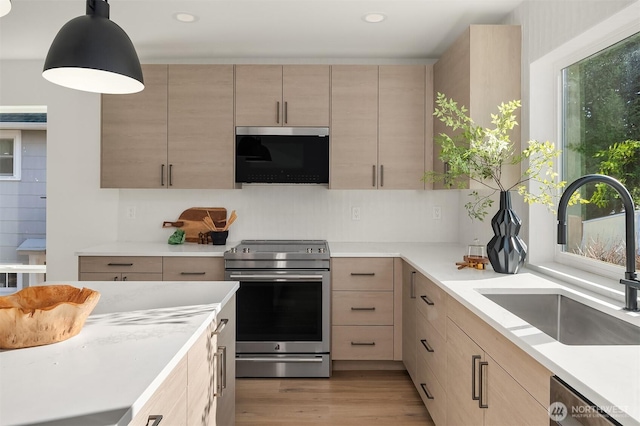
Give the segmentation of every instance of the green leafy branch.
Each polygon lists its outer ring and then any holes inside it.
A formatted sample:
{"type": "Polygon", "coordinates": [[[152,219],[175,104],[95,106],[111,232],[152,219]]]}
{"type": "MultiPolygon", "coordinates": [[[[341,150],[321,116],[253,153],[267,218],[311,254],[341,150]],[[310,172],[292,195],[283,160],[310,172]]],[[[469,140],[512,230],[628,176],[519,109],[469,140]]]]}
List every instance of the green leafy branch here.
{"type": "MultiPolygon", "coordinates": [[[[477,125],[467,114],[468,110],[443,94],[438,92],[434,116],[452,130],[452,135],[442,133],[436,137],[436,142],[441,146],[440,158],[446,165],[444,173],[428,171],[422,179],[427,182],[442,182],[448,186],[465,187],[465,179],[477,182],[492,191],[490,195],[482,196],[475,190],[469,194],[474,199],[464,205],[472,219],[483,220],[493,202],[490,197],[498,191],[508,191],[516,189],[528,204],[541,203],[554,212],[555,200],[561,188],[566,185],[566,181],[559,181],[554,165],[561,152],[550,142],[529,141],[527,148],[519,153],[510,138],[510,133],[517,125],[515,111],[522,106],[519,99],[499,104],[497,114],[491,114],[492,129],[477,125]],[[503,181],[503,166],[519,164],[526,160],[529,166],[515,183],[508,187],[503,181]],[[539,188],[534,194],[528,190],[527,184],[539,188]]],[[[572,205],[579,201],[579,194],[574,194],[571,201],[572,205]]]]}

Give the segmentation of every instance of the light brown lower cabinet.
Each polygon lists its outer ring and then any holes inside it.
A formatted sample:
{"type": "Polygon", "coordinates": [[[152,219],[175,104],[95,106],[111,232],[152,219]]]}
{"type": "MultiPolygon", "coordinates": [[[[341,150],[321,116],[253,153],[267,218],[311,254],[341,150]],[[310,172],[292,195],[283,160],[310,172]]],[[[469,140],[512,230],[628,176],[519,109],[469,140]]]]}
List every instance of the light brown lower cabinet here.
{"type": "Polygon", "coordinates": [[[150,398],[129,424],[129,426],[148,426],[157,424],[159,426],[212,426],[219,425],[223,426],[235,424],[235,296],[232,297],[218,315],[217,320],[212,322],[198,338],[195,343],[150,398]]]}
{"type": "Polygon", "coordinates": [[[447,411],[447,425],[462,425],[549,425],[548,409],[550,394],[549,387],[551,372],[454,299],[450,298],[448,302],[447,339],[447,411]]]}
{"type": "Polygon", "coordinates": [[[188,367],[187,356],[185,356],[172,371],[132,420],[128,426],[146,426],[151,425],[158,420],[160,420],[159,425],[187,425],[187,371],[188,367]]]}

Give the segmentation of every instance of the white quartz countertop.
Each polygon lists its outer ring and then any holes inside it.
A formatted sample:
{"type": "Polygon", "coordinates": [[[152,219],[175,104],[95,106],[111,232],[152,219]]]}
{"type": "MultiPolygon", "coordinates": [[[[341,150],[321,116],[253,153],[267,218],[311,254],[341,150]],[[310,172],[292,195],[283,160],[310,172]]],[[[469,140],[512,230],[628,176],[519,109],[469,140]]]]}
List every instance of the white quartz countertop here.
{"type": "Polygon", "coordinates": [[[140,282],[130,281],[125,284],[83,281],[45,284],[67,284],[94,289],[101,293],[100,300],[79,334],[63,342],[38,347],[0,351],[0,425],[95,426],[127,425],[185,354],[239,287],[238,282],[140,282]]]}
{"type": "Polygon", "coordinates": [[[87,248],[74,253],[79,256],[183,256],[222,257],[224,252],[237,245],[239,242],[229,242],[225,245],[199,244],[197,243],[187,243],[176,245],[171,245],[167,243],[153,242],[114,242],[87,248]]]}
{"type": "MultiPolygon", "coordinates": [[[[329,242],[331,257],[398,257],[402,258],[543,365],[612,416],[625,425],[640,425],[640,345],[616,346],[589,346],[567,345],[558,342],[486,298],[481,293],[515,292],[524,293],[542,293],[553,292],[568,295],[583,303],[640,326],[640,314],[627,312],[622,309],[623,303],[580,289],[569,284],[526,269],[515,275],[497,274],[490,269],[482,271],[468,268],[458,270],[455,264],[466,252],[466,247],[447,243],[389,243],[385,242],[363,243],[329,242]]],[[[166,243],[113,243],[80,251],[77,255],[127,255],[198,256],[203,255],[222,256],[224,251],[237,243],[230,243],[226,246],[200,246],[196,244],[169,247],[166,243]]]]}

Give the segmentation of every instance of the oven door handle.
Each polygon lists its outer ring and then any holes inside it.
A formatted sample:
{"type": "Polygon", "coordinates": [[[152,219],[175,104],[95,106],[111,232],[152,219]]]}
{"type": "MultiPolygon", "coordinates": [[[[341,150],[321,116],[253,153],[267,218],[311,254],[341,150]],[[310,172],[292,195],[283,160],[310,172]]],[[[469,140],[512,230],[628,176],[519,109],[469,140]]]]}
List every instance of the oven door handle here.
{"type": "Polygon", "coordinates": [[[276,281],[302,281],[300,280],[309,281],[311,280],[316,281],[322,281],[323,277],[322,275],[309,275],[287,274],[231,274],[229,278],[233,280],[250,281],[275,280],[276,281]]]}
{"type": "Polygon", "coordinates": [[[244,361],[256,362],[273,363],[319,363],[323,362],[322,357],[297,358],[295,357],[238,357],[237,360],[244,361]]]}

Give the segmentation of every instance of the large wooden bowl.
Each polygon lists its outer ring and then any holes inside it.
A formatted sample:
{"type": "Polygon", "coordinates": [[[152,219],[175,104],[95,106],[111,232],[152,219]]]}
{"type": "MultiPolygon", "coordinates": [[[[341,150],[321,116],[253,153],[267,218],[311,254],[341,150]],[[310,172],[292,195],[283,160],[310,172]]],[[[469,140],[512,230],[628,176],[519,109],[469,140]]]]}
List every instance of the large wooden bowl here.
{"type": "Polygon", "coordinates": [[[86,319],[92,311],[100,298],[100,294],[96,291],[85,288],[80,289],[69,285],[31,286],[9,296],[0,297],[0,349],[14,349],[51,344],[65,340],[78,334],[84,325],[86,319]]]}

